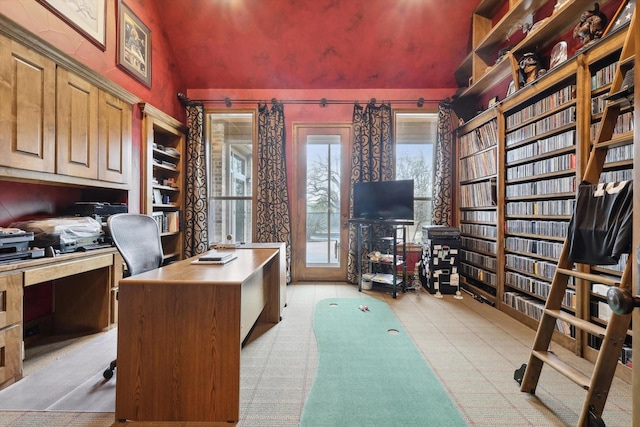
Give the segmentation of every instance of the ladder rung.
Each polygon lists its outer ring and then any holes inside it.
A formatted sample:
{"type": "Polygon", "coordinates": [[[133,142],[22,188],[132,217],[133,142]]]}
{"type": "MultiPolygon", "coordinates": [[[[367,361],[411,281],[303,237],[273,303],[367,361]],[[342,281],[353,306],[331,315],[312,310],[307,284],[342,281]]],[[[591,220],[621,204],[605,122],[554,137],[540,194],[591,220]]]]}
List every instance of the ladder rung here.
{"type": "Polygon", "coordinates": [[[531,354],[544,363],[546,363],[553,368],[586,390],[589,390],[590,386],[590,378],[584,374],[562,360],[552,352],[548,351],[533,350],[531,354]]]}
{"type": "Polygon", "coordinates": [[[578,278],[594,282],[606,284],[610,286],[620,286],[620,280],[607,277],[600,275],[591,274],[562,268],[557,268],[557,272],[564,275],[568,276],[572,276],[578,278]]]}
{"type": "Polygon", "coordinates": [[[598,142],[594,142],[594,147],[598,150],[603,150],[622,145],[626,145],[633,141],[633,131],[628,131],[630,132],[626,132],[612,136],[612,138],[608,140],[598,142]]]}
{"type": "Polygon", "coordinates": [[[602,338],[605,336],[606,330],[605,328],[598,325],[590,322],[586,320],[578,318],[571,314],[560,310],[545,309],[544,312],[549,315],[555,318],[566,322],[574,326],[579,329],[587,332],[595,336],[602,338]]]}

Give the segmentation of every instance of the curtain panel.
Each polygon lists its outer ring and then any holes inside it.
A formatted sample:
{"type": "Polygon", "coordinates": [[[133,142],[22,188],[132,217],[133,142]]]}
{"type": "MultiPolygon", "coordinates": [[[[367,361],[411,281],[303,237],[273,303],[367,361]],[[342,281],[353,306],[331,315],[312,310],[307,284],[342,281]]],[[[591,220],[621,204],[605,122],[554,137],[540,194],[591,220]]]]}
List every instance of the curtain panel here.
{"type": "MultiPolygon", "coordinates": [[[[388,181],[394,179],[394,155],[395,151],[392,132],[392,112],[390,104],[383,104],[379,106],[370,103],[363,107],[357,103],[354,105],[353,118],[354,138],[351,161],[351,187],[357,182],[367,182],[388,181]]],[[[349,226],[347,280],[351,283],[357,283],[357,263],[361,261],[356,259],[356,227],[353,223],[349,226]]],[[[353,195],[351,192],[349,204],[351,218],[353,215],[353,195]]],[[[385,230],[379,233],[385,234],[385,230]]],[[[376,234],[379,232],[373,229],[376,234]]]]}
{"type": "Polygon", "coordinates": [[[432,224],[437,225],[445,225],[450,226],[452,223],[452,185],[453,181],[452,170],[452,146],[453,142],[452,127],[452,109],[448,99],[439,103],[438,116],[438,130],[435,151],[435,176],[433,188],[432,209],[432,224]]]}
{"type": "Polygon", "coordinates": [[[204,110],[203,105],[194,103],[186,106],[186,112],[188,128],[187,143],[186,174],[186,195],[184,221],[185,227],[185,256],[189,257],[206,252],[209,248],[207,221],[208,216],[207,212],[208,204],[206,176],[206,155],[204,135],[204,110]]]}
{"type": "Polygon", "coordinates": [[[287,284],[291,279],[290,271],[291,259],[291,229],[287,175],[286,170],[285,143],[286,139],[285,130],[284,107],[282,103],[274,102],[270,108],[265,104],[258,107],[257,185],[256,206],[256,242],[286,242],[286,248],[287,284]]]}

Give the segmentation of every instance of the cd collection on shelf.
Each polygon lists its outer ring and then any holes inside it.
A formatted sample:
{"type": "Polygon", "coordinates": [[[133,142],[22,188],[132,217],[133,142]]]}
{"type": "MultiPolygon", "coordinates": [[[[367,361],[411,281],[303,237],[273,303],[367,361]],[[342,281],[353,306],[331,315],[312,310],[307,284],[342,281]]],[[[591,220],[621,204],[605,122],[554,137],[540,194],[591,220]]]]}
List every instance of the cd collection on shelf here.
{"type": "Polygon", "coordinates": [[[470,224],[465,224],[460,225],[460,231],[462,234],[466,234],[483,236],[487,238],[497,238],[497,227],[494,225],[470,224]]]}
{"type": "Polygon", "coordinates": [[[507,180],[513,180],[525,178],[535,175],[540,175],[561,172],[566,172],[574,170],[576,166],[576,158],[574,153],[569,153],[567,154],[561,155],[529,163],[519,165],[507,168],[506,175],[507,180]]]}
{"type": "Polygon", "coordinates": [[[575,150],[575,129],[570,129],[565,132],[547,137],[547,138],[538,139],[527,144],[514,148],[508,150],[506,154],[506,161],[510,163],[518,161],[523,161],[532,158],[536,158],[542,155],[571,147],[575,150]]]}
{"type": "MultiPolygon", "coordinates": [[[[540,320],[544,307],[544,303],[541,302],[533,297],[510,291],[504,293],[504,302],[509,306],[517,310],[538,321],[540,320]]],[[[555,327],[556,330],[566,335],[575,336],[575,330],[567,322],[557,319],[555,327]]]]}
{"type": "MultiPolygon", "coordinates": [[[[572,84],[528,106],[523,108],[512,114],[506,117],[507,129],[511,129],[531,119],[544,114],[549,111],[575,100],[576,91],[576,87],[572,84]]],[[[509,144],[509,139],[507,139],[507,147],[509,144]]]]}
{"type": "Polygon", "coordinates": [[[460,177],[461,181],[465,181],[495,175],[497,171],[496,166],[497,149],[494,145],[492,148],[461,159],[460,162],[460,177]]]}
{"type": "Polygon", "coordinates": [[[471,211],[461,211],[461,221],[480,222],[485,222],[495,224],[497,221],[497,212],[494,210],[483,210],[481,211],[475,210],[471,211]]]}
{"type": "Polygon", "coordinates": [[[505,212],[508,215],[546,216],[568,216],[572,215],[575,209],[575,199],[552,199],[550,200],[524,201],[515,201],[506,203],[505,212]]]}
{"type": "Polygon", "coordinates": [[[465,157],[486,149],[497,144],[498,137],[497,130],[497,120],[494,119],[485,124],[464,135],[460,136],[459,143],[460,157],[465,157]]]}
{"type": "Polygon", "coordinates": [[[558,259],[561,253],[563,246],[563,242],[555,242],[543,240],[531,239],[510,236],[505,238],[505,249],[513,251],[524,252],[537,255],[543,257],[558,259]]]}
{"type": "Polygon", "coordinates": [[[496,183],[494,178],[490,180],[476,183],[462,186],[460,188],[460,201],[461,207],[471,208],[474,207],[481,207],[496,206],[496,183]]]}
{"type": "Polygon", "coordinates": [[[460,259],[468,263],[483,266],[487,269],[495,271],[497,267],[497,261],[495,256],[489,256],[478,253],[465,250],[461,250],[460,259]]]}
{"type": "Polygon", "coordinates": [[[548,195],[560,193],[574,193],[577,189],[576,180],[576,176],[570,176],[566,177],[563,177],[516,184],[509,184],[505,186],[505,191],[506,197],[510,198],[527,196],[544,195],[548,195]]]}

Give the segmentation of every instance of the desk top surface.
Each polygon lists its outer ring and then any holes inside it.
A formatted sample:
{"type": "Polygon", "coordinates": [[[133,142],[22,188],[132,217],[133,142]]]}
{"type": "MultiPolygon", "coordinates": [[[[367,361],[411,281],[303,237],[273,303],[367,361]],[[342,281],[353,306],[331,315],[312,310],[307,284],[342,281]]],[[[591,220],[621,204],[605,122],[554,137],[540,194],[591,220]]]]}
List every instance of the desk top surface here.
{"type": "Polygon", "coordinates": [[[224,252],[235,252],[237,258],[225,264],[218,265],[212,264],[195,265],[190,263],[203,254],[187,259],[150,271],[120,280],[120,285],[143,285],[151,282],[160,284],[223,285],[240,285],[278,254],[279,250],[275,248],[256,248],[254,249],[224,249],[224,252]]]}
{"type": "Polygon", "coordinates": [[[87,259],[98,256],[117,253],[117,249],[114,247],[109,248],[99,249],[83,252],[74,252],[60,255],[53,257],[45,257],[30,259],[15,260],[3,263],[0,264],[0,272],[34,268],[45,266],[50,264],[87,259]]]}

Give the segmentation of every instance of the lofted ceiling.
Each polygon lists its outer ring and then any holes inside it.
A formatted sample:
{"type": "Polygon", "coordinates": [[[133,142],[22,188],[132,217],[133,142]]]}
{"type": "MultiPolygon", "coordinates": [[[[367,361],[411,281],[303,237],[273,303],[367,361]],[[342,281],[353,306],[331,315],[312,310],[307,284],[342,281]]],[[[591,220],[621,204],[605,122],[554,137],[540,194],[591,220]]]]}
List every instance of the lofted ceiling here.
{"type": "Polygon", "coordinates": [[[264,0],[165,0],[157,3],[162,28],[173,49],[180,74],[187,89],[220,88],[253,89],[358,89],[377,88],[400,89],[423,88],[456,88],[454,72],[468,53],[472,12],[478,4],[477,0],[264,0]]]}

